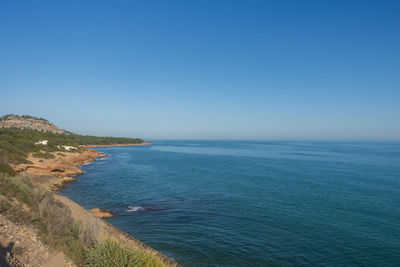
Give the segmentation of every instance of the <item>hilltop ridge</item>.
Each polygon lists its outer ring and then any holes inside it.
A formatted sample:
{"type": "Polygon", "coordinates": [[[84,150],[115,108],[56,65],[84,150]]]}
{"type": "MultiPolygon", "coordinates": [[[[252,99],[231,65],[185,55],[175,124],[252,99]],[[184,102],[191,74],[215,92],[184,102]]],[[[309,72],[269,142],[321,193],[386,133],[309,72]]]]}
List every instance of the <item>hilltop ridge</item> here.
{"type": "Polygon", "coordinates": [[[66,134],[69,133],[61,129],[47,120],[42,118],[37,117],[28,115],[22,115],[8,114],[0,118],[0,127],[6,128],[10,128],[27,129],[36,130],[42,132],[49,132],[59,134],[66,134]]]}

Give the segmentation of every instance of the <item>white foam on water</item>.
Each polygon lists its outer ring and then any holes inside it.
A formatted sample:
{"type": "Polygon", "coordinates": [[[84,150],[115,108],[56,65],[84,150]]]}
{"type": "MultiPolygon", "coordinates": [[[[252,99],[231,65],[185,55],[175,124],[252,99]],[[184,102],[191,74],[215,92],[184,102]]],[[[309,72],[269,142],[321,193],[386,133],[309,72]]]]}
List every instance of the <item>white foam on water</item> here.
{"type": "Polygon", "coordinates": [[[125,211],[128,212],[134,212],[138,211],[143,210],[143,207],[139,206],[128,206],[129,209],[125,211]]]}

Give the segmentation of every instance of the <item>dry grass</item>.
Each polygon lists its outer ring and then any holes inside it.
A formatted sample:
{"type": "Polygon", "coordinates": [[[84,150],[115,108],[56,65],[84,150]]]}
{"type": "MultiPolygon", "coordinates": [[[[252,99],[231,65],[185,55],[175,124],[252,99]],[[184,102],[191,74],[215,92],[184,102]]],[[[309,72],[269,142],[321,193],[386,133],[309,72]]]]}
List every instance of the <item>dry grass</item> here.
{"type": "Polygon", "coordinates": [[[50,192],[46,192],[34,187],[26,178],[20,176],[10,177],[0,176],[0,213],[5,215],[9,220],[18,224],[29,225],[37,229],[40,237],[44,243],[51,247],[62,251],[78,266],[145,266],[152,267],[165,266],[159,260],[150,254],[133,250],[115,242],[108,240],[94,244],[93,236],[84,233],[82,238],[81,223],[73,220],[70,214],[69,208],[64,205],[60,202],[56,201],[50,192]]]}

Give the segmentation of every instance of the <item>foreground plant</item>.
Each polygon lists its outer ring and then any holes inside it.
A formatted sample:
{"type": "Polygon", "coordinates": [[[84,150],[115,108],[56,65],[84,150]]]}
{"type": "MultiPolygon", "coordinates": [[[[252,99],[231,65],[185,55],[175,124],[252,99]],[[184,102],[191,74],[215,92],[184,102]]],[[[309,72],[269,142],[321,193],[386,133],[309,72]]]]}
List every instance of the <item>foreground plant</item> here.
{"type": "Polygon", "coordinates": [[[152,256],[144,253],[132,250],[133,249],[126,248],[113,241],[109,240],[106,240],[99,242],[94,246],[90,248],[85,251],[85,266],[89,266],[98,267],[102,266],[107,267],[123,266],[127,267],[134,266],[140,266],[153,267],[164,266],[161,262],[152,256]]]}

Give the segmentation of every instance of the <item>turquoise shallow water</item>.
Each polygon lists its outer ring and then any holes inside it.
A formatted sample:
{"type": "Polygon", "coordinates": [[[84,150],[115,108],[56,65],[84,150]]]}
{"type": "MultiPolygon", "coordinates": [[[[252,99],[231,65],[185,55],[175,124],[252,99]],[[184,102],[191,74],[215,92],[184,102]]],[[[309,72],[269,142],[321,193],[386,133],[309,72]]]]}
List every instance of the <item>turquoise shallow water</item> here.
{"type": "Polygon", "coordinates": [[[108,209],[121,215],[108,221],[154,248],[178,261],[185,266],[396,266],[400,266],[400,143],[301,142],[211,141],[156,141],[154,146],[98,148],[111,156],[81,167],[85,173],[62,193],[86,207],[108,209]]]}

